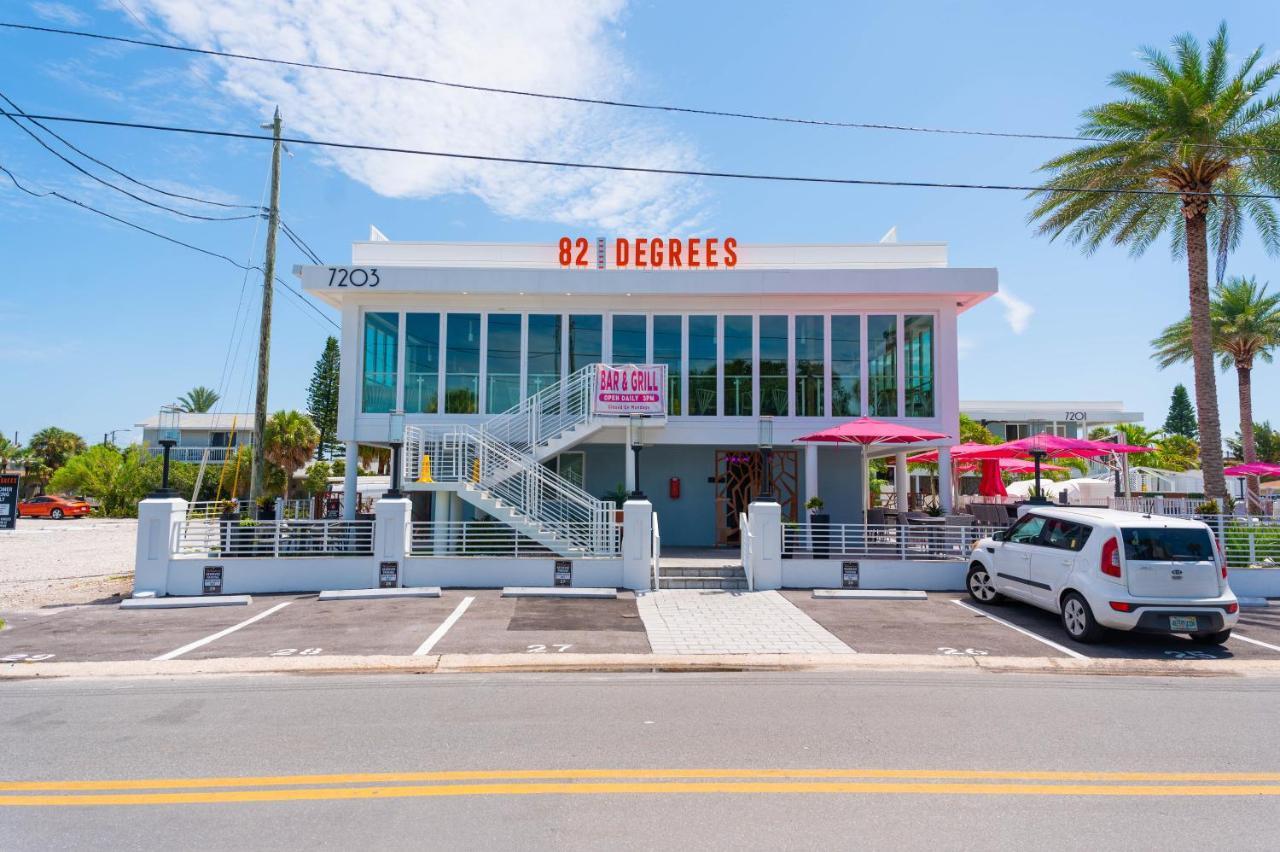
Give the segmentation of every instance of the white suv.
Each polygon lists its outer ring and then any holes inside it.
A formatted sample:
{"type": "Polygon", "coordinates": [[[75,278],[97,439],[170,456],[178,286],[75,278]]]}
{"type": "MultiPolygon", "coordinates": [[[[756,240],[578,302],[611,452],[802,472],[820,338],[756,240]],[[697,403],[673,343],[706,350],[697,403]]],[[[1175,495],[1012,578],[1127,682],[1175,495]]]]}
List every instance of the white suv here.
{"type": "Polygon", "coordinates": [[[1228,587],[1226,562],[1208,526],[1199,521],[1102,509],[1045,506],[1033,507],[1002,534],[975,543],[966,583],[971,598],[982,603],[994,603],[1007,596],[1059,614],[1064,628],[1072,639],[1087,643],[1099,640],[1107,628],[1125,631],[1189,634],[1193,640],[1207,644],[1224,644],[1238,619],[1239,602],[1228,587]]]}

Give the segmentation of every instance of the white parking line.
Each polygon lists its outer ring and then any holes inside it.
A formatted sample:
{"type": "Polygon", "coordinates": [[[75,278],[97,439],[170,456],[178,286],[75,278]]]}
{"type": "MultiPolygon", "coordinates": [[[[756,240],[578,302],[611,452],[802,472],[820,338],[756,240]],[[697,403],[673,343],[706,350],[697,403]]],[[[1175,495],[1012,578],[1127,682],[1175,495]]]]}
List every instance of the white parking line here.
{"type": "Polygon", "coordinates": [[[464,598],[448,617],[436,629],[412,655],[419,656],[428,654],[431,650],[448,631],[460,618],[475,598],[472,595],[464,598]]]}
{"type": "Polygon", "coordinates": [[[152,659],[158,661],[170,660],[210,643],[242,628],[250,625],[289,605],[293,601],[286,601],[277,605],[228,628],[152,659]]]}
{"type": "Polygon", "coordinates": [[[1089,659],[1087,655],[1078,652],[1040,636],[1032,632],[991,614],[974,607],[960,600],[955,599],[951,601],[959,606],[989,619],[1061,652],[1071,657],[1079,659],[1089,659]]]}
{"type": "Polygon", "coordinates": [[[1275,651],[1280,652],[1280,646],[1258,640],[1245,636],[1233,631],[1232,636],[1233,639],[1238,639],[1245,642],[1275,651]]]}

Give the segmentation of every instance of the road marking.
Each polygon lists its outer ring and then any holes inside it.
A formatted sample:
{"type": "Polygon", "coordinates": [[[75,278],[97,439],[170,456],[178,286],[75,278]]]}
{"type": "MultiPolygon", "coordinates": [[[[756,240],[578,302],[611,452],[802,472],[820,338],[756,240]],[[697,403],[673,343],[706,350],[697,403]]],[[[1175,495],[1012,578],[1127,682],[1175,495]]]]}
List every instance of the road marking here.
{"type": "Polygon", "coordinates": [[[431,650],[459,619],[474,600],[474,596],[468,596],[463,598],[459,604],[453,611],[419,647],[412,656],[420,656],[428,654],[431,650]]]}
{"type": "Polygon", "coordinates": [[[211,635],[154,658],[153,661],[163,661],[173,659],[212,642],[254,623],[289,605],[293,601],[285,601],[270,608],[237,624],[211,635]]]}
{"type": "Polygon", "coordinates": [[[0,795],[0,806],[55,806],[188,804],[375,799],[423,797],[626,794],[852,794],[1102,796],[1172,797],[1280,796],[1280,784],[1196,785],[952,783],[948,782],[893,782],[749,781],[727,782],[672,781],[668,782],[581,782],[460,784],[289,789],[175,793],[134,793],[59,795],[0,795]]]}
{"type": "Polygon", "coordinates": [[[960,600],[952,599],[953,603],[972,612],[976,613],[1057,650],[1071,657],[1079,659],[1090,659],[1085,655],[1047,639],[1008,621],[976,608],[960,600]]]}
{"type": "Polygon", "coordinates": [[[1280,646],[1258,640],[1242,635],[1237,632],[1233,632],[1232,638],[1238,639],[1248,643],[1263,647],[1275,651],[1280,652],[1280,646]]]}
{"type": "Polygon", "coordinates": [[[611,779],[616,780],[849,779],[977,781],[1126,782],[1191,783],[1280,783],[1280,772],[1162,772],[905,769],[733,769],[690,768],[684,769],[607,769],[449,770],[416,772],[214,777],[61,781],[0,781],[0,792],[63,792],[183,789],[423,782],[449,782],[611,779]]]}

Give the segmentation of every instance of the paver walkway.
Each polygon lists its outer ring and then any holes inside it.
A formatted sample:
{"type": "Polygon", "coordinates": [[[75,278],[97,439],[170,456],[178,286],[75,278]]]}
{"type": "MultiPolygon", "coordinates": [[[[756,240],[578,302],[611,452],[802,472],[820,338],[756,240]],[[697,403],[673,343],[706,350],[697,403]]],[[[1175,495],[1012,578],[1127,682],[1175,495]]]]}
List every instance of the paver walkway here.
{"type": "Polygon", "coordinates": [[[787,653],[855,653],[850,648],[775,591],[741,592],[700,589],[668,589],[637,594],[638,611],[643,621],[654,653],[683,654],[787,653]]]}

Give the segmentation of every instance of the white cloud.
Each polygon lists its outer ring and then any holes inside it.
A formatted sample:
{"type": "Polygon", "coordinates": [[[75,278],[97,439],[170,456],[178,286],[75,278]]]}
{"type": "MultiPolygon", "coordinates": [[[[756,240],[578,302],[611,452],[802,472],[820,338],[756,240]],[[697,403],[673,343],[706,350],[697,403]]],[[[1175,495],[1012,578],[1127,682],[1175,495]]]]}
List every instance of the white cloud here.
{"type": "MultiPolygon", "coordinates": [[[[259,0],[192,3],[187,0],[139,0],[132,7],[187,45],[506,88],[604,98],[621,96],[630,74],[619,47],[624,0],[559,0],[552,6],[515,0],[440,0],[330,0],[323,2],[264,3],[259,0]]],[[[681,168],[698,165],[695,146],[652,118],[631,115],[622,110],[240,61],[215,61],[220,88],[264,116],[279,103],[288,134],[387,146],[490,155],[681,168]]],[[[697,226],[703,194],[697,182],[684,178],[494,163],[384,153],[329,150],[318,155],[383,196],[421,199],[451,194],[475,195],[500,215],[600,227],[615,231],[687,231],[697,226]]]]}
{"type": "Polygon", "coordinates": [[[45,20],[66,25],[83,25],[89,20],[82,12],[60,2],[32,2],[29,7],[39,17],[45,20]]]}
{"type": "Polygon", "coordinates": [[[1018,298],[1005,289],[1001,289],[995,293],[995,299],[1003,305],[1005,319],[1012,331],[1016,334],[1024,333],[1035,310],[1030,304],[1018,298]]]}
{"type": "Polygon", "coordinates": [[[977,341],[970,337],[960,334],[957,338],[957,356],[962,359],[966,357],[974,351],[977,347],[977,341]]]}

